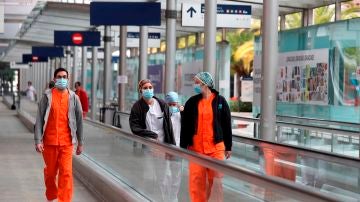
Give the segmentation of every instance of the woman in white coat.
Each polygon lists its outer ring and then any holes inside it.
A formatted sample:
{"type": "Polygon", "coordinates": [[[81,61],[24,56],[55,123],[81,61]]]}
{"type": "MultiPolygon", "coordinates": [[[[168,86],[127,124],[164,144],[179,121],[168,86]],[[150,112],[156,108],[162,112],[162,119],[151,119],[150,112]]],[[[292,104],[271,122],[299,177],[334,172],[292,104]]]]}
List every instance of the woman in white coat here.
{"type": "MultiPolygon", "coordinates": [[[[175,157],[171,157],[167,159],[166,171],[165,184],[167,184],[167,196],[166,200],[170,202],[178,202],[178,193],[180,188],[182,172],[182,159],[180,159],[175,157]]],[[[175,142],[177,147],[181,146],[180,145],[181,119],[181,113],[184,108],[179,103],[179,95],[175,92],[170,92],[165,96],[165,100],[169,107],[175,142]]]]}

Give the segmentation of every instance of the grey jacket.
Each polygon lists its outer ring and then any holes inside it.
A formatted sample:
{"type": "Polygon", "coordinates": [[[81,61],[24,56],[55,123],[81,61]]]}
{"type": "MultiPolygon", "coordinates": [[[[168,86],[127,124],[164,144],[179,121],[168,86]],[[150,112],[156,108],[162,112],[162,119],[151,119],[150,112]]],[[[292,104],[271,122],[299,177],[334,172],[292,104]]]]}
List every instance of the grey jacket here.
{"type": "MultiPolygon", "coordinates": [[[[72,91],[68,89],[69,95],[69,108],[68,113],[69,123],[69,127],[71,131],[72,141],[73,144],[78,143],[78,145],[83,145],[83,123],[82,110],[81,103],[77,95],[72,91]]],[[[52,90],[46,90],[42,98],[39,103],[34,132],[34,136],[35,144],[43,143],[42,142],[47,123],[50,112],[52,100],[52,90]]]]}

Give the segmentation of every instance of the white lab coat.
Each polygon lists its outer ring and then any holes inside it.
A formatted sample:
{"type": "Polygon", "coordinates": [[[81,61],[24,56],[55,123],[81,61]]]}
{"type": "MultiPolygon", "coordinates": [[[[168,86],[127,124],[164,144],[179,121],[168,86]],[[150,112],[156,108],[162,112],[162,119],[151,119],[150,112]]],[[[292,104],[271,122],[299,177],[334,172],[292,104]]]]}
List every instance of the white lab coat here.
{"type": "Polygon", "coordinates": [[[180,147],[180,140],[181,124],[181,116],[180,112],[176,112],[178,113],[173,113],[171,116],[171,118],[173,129],[174,136],[176,144],[176,146],[180,147]]]}
{"type": "MultiPolygon", "coordinates": [[[[154,178],[155,182],[158,186],[160,192],[158,196],[157,201],[171,202],[177,202],[179,198],[177,198],[181,182],[182,168],[182,160],[180,159],[170,160],[165,158],[166,154],[162,152],[152,148],[153,159],[152,157],[152,162],[148,161],[147,166],[149,170],[153,170],[154,178]]],[[[148,112],[146,115],[146,124],[147,130],[150,130],[158,134],[157,140],[160,142],[164,142],[163,118],[163,114],[161,110],[160,104],[154,98],[154,103],[150,107],[148,112]]],[[[181,129],[180,120],[180,113],[175,113],[171,117],[176,145],[179,146],[180,142],[180,127],[181,129]]]]}
{"type": "Polygon", "coordinates": [[[35,88],[31,85],[30,87],[29,85],[26,91],[27,98],[31,100],[31,101],[35,101],[35,96],[36,92],[35,88]]]}
{"type": "Polygon", "coordinates": [[[154,103],[153,104],[149,106],[149,110],[146,115],[146,124],[147,130],[149,130],[157,134],[158,136],[157,140],[160,142],[164,142],[164,135],[163,122],[164,116],[159,103],[156,99],[152,99],[154,100],[154,103]]]}

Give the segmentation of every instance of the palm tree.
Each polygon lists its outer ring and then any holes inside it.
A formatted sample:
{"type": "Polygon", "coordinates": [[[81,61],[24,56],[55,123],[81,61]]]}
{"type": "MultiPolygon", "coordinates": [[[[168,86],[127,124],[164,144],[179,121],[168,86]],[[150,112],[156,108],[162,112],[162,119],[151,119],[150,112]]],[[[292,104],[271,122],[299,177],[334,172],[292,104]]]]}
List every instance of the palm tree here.
{"type": "Polygon", "coordinates": [[[331,22],[334,19],[335,15],[335,6],[333,5],[328,5],[330,6],[325,6],[317,8],[316,8],[312,11],[314,12],[313,15],[314,24],[319,24],[331,22]]]}
{"type": "Polygon", "coordinates": [[[345,2],[343,3],[342,4],[341,19],[344,20],[354,18],[360,17],[360,6],[356,4],[353,2],[345,2]]]}
{"type": "Polygon", "coordinates": [[[300,12],[296,13],[294,13],[292,14],[286,15],[285,25],[286,29],[292,29],[301,27],[302,23],[302,13],[300,12]]]}

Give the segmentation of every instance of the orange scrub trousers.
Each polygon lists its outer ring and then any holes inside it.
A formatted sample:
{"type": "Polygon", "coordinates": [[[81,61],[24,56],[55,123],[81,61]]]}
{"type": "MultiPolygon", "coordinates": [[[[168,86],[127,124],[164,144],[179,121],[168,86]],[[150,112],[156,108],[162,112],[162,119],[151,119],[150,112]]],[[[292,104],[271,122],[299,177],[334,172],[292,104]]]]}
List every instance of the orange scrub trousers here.
{"type": "MultiPolygon", "coordinates": [[[[193,137],[193,145],[188,148],[191,150],[203,154],[216,159],[223,160],[224,158],[225,147],[224,142],[214,144],[213,115],[212,102],[215,97],[213,93],[208,99],[203,98],[198,105],[198,120],[197,133],[193,137]]],[[[192,202],[204,202],[210,199],[216,201],[223,201],[223,197],[222,182],[221,183],[222,175],[215,171],[194,163],[189,162],[189,181],[190,197],[192,202]]]]}
{"type": "Polygon", "coordinates": [[[54,88],[52,91],[53,98],[51,104],[50,113],[44,135],[44,141],[43,139],[44,147],[43,156],[45,164],[44,172],[44,176],[46,188],[46,199],[51,200],[58,199],[59,202],[70,202],[72,198],[73,188],[72,165],[72,154],[73,148],[71,136],[71,132],[69,126],[68,112],[69,108],[69,95],[68,91],[61,92],[54,88]],[[55,182],[58,174],[58,183],[55,182]]]}

